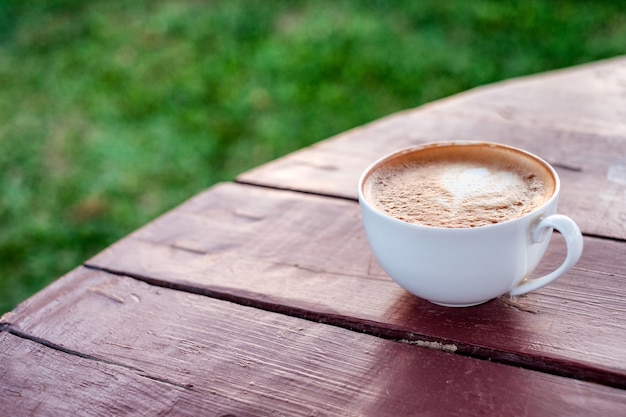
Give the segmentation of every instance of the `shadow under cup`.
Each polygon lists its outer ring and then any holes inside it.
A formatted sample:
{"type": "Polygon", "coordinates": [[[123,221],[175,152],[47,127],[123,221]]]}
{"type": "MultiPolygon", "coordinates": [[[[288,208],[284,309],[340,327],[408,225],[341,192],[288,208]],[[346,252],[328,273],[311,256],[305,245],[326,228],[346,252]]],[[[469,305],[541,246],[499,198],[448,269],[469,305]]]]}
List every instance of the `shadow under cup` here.
{"type": "Polygon", "coordinates": [[[468,306],[480,304],[506,293],[517,295],[536,290],[562,275],[578,261],[582,252],[582,236],[576,224],[568,217],[556,214],[560,183],[557,173],[550,165],[538,157],[520,149],[486,142],[452,142],[427,144],[401,150],[380,159],[366,169],[359,180],[358,193],[364,227],[371,247],[381,266],[396,283],[415,295],[444,306],[468,306]],[[551,273],[539,278],[527,279],[545,254],[553,228],[565,236],[567,255],[562,265],[551,273]],[[520,182],[532,189],[532,199],[507,199],[520,190],[520,182]],[[492,185],[507,204],[497,204],[485,194],[492,185]],[[461,208],[461,200],[468,203],[469,218],[461,208]]]}

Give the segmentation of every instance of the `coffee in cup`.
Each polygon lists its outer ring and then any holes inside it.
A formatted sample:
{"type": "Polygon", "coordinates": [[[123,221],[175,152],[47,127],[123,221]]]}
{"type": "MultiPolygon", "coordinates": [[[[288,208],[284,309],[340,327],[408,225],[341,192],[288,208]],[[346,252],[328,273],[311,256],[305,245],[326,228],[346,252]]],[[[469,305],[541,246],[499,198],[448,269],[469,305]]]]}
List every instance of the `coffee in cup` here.
{"type": "Polygon", "coordinates": [[[540,158],[523,150],[498,144],[481,142],[450,142],[426,144],[398,151],[375,162],[366,169],[360,178],[358,192],[364,227],[371,247],[381,266],[394,281],[412,293],[437,304],[448,306],[467,306],[479,304],[506,293],[515,296],[536,290],[556,279],[572,267],[581,256],[583,245],[582,234],[573,220],[556,212],[560,181],[555,170],[540,158]],[[530,277],[547,249],[554,228],[564,236],[568,254],[559,268],[540,278],[530,277]]]}

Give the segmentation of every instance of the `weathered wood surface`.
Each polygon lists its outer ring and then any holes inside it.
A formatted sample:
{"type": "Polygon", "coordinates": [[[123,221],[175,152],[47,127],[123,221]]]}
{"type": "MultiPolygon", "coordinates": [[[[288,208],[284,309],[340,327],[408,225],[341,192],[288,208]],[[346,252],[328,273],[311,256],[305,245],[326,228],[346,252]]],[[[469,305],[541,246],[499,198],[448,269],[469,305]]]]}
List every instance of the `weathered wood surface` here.
{"type": "MultiPolygon", "coordinates": [[[[379,267],[371,252],[362,228],[357,203],[353,201],[236,184],[222,184],[192,199],[186,204],[143,228],[87,262],[91,266],[137,277],[156,284],[226,299],[265,309],[325,322],[368,333],[401,339],[434,341],[455,345],[457,352],[626,388],[626,325],[623,319],[626,312],[626,261],[623,242],[586,237],[583,257],[574,269],[554,283],[536,292],[515,300],[504,297],[475,308],[453,309],[437,306],[409,294],[392,282],[379,267]]],[[[555,268],[562,260],[565,249],[560,237],[554,235],[553,247],[536,273],[544,273],[555,268]]]]}
{"type": "Polygon", "coordinates": [[[47,415],[76,413],[82,415],[187,415],[246,416],[287,415],[291,416],[470,415],[518,416],[523,415],[622,416],[626,391],[618,389],[480,360],[372,336],[348,330],[187,293],[149,285],[134,279],[80,267],[21,305],[16,312],[4,317],[0,337],[0,410],[7,415],[47,415]]]}
{"type": "Polygon", "coordinates": [[[184,388],[158,381],[137,370],[132,370],[125,367],[60,351],[30,340],[21,338],[6,332],[0,332],[0,415],[10,417],[25,416],[115,416],[132,414],[137,415],[157,415],[174,407],[177,401],[185,392],[184,388]]]}
{"type": "Polygon", "coordinates": [[[237,178],[241,182],[356,199],[357,182],[361,173],[371,162],[388,153],[407,146],[434,141],[467,140],[484,140],[517,146],[537,154],[555,166],[562,180],[560,211],[572,217],[586,234],[626,239],[626,56],[605,61],[499,83],[469,91],[413,110],[401,112],[347,132],[242,174],[237,178]]]}

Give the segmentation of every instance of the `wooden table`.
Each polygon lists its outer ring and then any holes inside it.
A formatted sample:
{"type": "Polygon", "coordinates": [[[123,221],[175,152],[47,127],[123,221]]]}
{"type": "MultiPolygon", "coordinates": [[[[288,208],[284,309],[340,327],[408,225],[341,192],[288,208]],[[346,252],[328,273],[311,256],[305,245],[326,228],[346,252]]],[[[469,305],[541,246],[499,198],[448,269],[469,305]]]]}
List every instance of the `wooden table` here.
{"type": "MultiPolygon", "coordinates": [[[[417,109],[398,113],[302,150],[241,175],[236,182],[217,185],[118,242],[3,316],[0,322],[0,415],[73,415],[348,416],[462,415],[535,416],[563,415],[604,416],[626,414],[626,57],[479,88],[417,109]],[[584,233],[585,252],[576,267],[556,282],[518,300],[502,297],[477,307],[453,309],[437,306],[406,293],[386,276],[372,256],[361,225],[355,187],[361,171],[374,159],[399,148],[428,141],[476,139],[513,144],[538,154],[556,166],[562,180],[561,212],[575,219],[584,233]]],[[[563,239],[555,233],[551,249],[536,274],[552,269],[563,257],[563,239]]]]}

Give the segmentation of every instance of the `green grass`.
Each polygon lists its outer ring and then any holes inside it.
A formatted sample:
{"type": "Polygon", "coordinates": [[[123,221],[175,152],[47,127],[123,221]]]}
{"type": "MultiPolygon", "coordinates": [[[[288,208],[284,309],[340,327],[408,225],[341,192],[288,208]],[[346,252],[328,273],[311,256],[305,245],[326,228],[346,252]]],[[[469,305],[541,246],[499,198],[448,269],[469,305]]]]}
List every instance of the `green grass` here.
{"type": "Polygon", "coordinates": [[[486,83],[619,55],[626,52],[626,13],[617,1],[425,1],[221,0],[101,1],[63,0],[35,2],[0,0],[0,314],[123,236],[214,183],[233,179],[236,174],[299,148],[402,109],[410,108],[486,83]]]}

